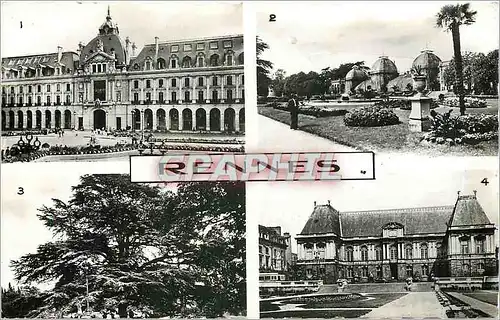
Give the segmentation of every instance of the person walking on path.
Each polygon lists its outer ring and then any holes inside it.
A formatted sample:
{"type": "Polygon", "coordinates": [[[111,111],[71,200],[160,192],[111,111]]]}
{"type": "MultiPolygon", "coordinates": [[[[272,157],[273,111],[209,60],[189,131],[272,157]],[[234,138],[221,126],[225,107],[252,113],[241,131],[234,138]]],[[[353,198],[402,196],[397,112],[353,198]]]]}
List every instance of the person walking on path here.
{"type": "Polygon", "coordinates": [[[298,129],[298,102],[297,95],[293,94],[291,98],[288,102],[288,108],[290,112],[291,119],[290,128],[294,130],[298,129]]]}

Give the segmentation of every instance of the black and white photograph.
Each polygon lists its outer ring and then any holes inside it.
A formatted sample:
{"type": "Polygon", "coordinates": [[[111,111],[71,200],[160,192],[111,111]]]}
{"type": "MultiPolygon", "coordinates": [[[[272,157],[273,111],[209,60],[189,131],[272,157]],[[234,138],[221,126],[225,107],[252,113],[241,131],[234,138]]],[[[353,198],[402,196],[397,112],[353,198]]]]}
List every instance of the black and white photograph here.
{"type": "Polygon", "coordinates": [[[53,171],[26,176],[19,171],[2,174],[1,273],[2,318],[246,318],[245,206],[245,183],[190,183],[155,185],[131,183],[129,175],[113,174],[82,174],[76,170],[53,171]]]}
{"type": "Polygon", "coordinates": [[[498,176],[481,169],[445,171],[434,171],[429,175],[401,172],[390,174],[374,181],[329,181],[252,184],[247,187],[248,201],[255,208],[248,214],[258,214],[258,246],[260,318],[405,318],[423,319],[470,318],[498,318],[498,176]],[[481,183],[485,176],[490,176],[491,184],[481,183]]]}
{"type": "Polygon", "coordinates": [[[2,162],[33,161],[127,161],[131,154],[158,153],[170,150],[212,152],[240,152],[244,150],[245,122],[245,106],[242,3],[137,1],[116,2],[4,1],[2,5],[1,51],[2,61],[2,162]]]}
{"type": "Polygon", "coordinates": [[[276,2],[257,5],[257,77],[259,145],[270,150],[276,145],[286,148],[319,149],[329,148],[339,151],[367,150],[381,154],[440,156],[496,156],[498,152],[498,83],[499,7],[496,1],[447,2],[437,1],[427,2],[336,1],[332,2],[276,2]]]}

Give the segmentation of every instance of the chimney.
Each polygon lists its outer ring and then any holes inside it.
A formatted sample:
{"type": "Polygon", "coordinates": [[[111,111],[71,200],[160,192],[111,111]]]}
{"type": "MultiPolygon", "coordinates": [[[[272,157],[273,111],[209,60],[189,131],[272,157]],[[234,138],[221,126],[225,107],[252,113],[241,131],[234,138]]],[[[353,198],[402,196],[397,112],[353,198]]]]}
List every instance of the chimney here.
{"type": "Polygon", "coordinates": [[[314,201],[314,207],[316,207],[316,201],[314,201]]]}
{"type": "Polygon", "coordinates": [[[62,48],[63,47],[59,46],[56,48],[58,49],[57,54],[57,62],[59,63],[61,62],[62,54],[62,48]]]}
{"type": "Polygon", "coordinates": [[[135,42],[133,42],[132,45],[132,56],[136,57],[135,56],[135,49],[137,48],[135,44],[135,42]]]}
{"type": "Polygon", "coordinates": [[[125,40],[126,47],[125,48],[126,56],[125,63],[128,65],[130,61],[130,40],[128,36],[127,36],[125,40]]]}
{"type": "Polygon", "coordinates": [[[330,207],[330,200],[328,200],[328,204],[330,207]]]}
{"type": "MultiPolygon", "coordinates": [[[[154,65],[158,64],[157,63],[158,58],[159,46],[158,41],[159,39],[156,35],[155,37],[155,52],[154,65]]],[[[157,68],[158,70],[158,65],[157,68]]]]}
{"type": "Polygon", "coordinates": [[[477,190],[473,190],[474,194],[474,198],[476,198],[477,194],[477,190]]]}

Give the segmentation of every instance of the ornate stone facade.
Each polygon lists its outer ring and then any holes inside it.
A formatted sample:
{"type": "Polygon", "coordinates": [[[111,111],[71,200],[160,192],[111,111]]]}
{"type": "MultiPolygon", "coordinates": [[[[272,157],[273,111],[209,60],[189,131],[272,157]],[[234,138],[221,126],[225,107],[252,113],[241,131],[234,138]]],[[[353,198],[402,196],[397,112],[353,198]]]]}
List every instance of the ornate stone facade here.
{"type": "Polygon", "coordinates": [[[146,45],[139,54],[135,54],[136,45],[127,38],[123,42],[117,26],[112,20],[108,9],[106,20],[100,27],[98,35],[86,45],[80,43],[77,52],[63,52],[59,46],[58,53],[2,58],[2,130],[42,128],[88,129],[101,128],[114,129],[136,129],[182,131],[244,132],[244,97],[243,36],[239,35],[161,42],[157,36],[154,43],[146,45]]]}
{"type": "Polygon", "coordinates": [[[495,227],[486,216],[475,195],[458,196],[455,206],[449,206],[350,212],[339,212],[329,205],[316,205],[313,212],[300,234],[296,236],[298,251],[298,262],[307,278],[321,279],[327,283],[333,283],[341,277],[358,281],[374,281],[401,280],[411,277],[419,278],[423,281],[429,280],[431,276],[442,276],[463,277],[497,275],[497,251],[494,237],[495,227]]]}

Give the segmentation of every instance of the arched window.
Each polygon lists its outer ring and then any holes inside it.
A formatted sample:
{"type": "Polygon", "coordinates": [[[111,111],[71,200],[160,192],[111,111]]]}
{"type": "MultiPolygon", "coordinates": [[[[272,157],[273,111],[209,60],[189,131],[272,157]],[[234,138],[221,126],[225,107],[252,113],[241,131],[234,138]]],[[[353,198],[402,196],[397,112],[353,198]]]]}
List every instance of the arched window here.
{"type": "Polygon", "coordinates": [[[171,57],[170,60],[170,67],[173,68],[177,68],[177,58],[175,55],[171,57]]]}
{"type": "Polygon", "coordinates": [[[197,66],[199,67],[203,67],[204,65],[204,57],[202,56],[198,56],[197,59],[197,66]]]}
{"type": "Polygon", "coordinates": [[[368,248],[366,246],[362,246],[361,249],[361,260],[364,261],[368,261],[368,248]]]}
{"type": "Polygon", "coordinates": [[[151,61],[146,61],[145,66],[145,70],[151,70],[151,61]]]}
{"type": "Polygon", "coordinates": [[[51,87],[49,83],[46,87],[46,92],[50,92],[51,91],[51,87]]]}
{"type": "Polygon", "coordinates": [[[226,61],[225,65],[228,66],[232,66],[233,64],[233,56],[232,54],[228,54],[226,57],[226,61]]]}
{"type": "Polygon", "coordinates": [[[218,86],[218,78],[217,76],[213,76],[212,81],[212,85],[214,86],[218,86]]]}
{"type": "Polygon", "coordinates": [[[232,75],[228,75],[226,78],[226,81],[227,85],[232,85],[233,83],[232,79],[233,81],[233,79],[232,75]]]}
{"type": "Polygon", "coordinates": [[[375,246],[376,260],[381,260],[383,259],[382,254],[382,248],[379,246],[377,246],[376,248],[375,246]]]}
{"type": "Polygon", "coordinates": [[[426,243],[424,243],[420,245],[421,257],[423,259],[427,259],[428,257],[428,247],[426,243]]]}
{"type": "Polygon", "coordinates": [[[164,84],[164,80],[163,79],[159,79],[158,82],[159,89],[160,88],[162,88],[164,84]]]}
{"type": "Polygon", "coordinates": [[[390,247],[390,259],[392,260],[396,260],[397,258],[397,247],[394,245],[390,247]]]}
{"type": "Polygon", "coordinates": [[[219,56],[217,54],[213,54],[210,58],[210,66],[218,66],[219,64],[219,56]]]}
{"type": "Polygon", "coordinates": [[[37,92],[39,92],[40,94],[41,90],[41,85],[38,85],[37,88],[37,92]]]}
{"type": "Polygon", "coordinates": [[[460,240],[461,254],[469,254],[469,239],[462,239],[460,240]]]}
{"type": "Polygon", "coordinates": [[[346,261],[351,261],[355,260],[353,258],[353,248],[351,247],[347,247],[346,250],[346,261]]]}
{"type": "Polygon", "coordinates": [[[187,56],[185,56],[182,61],[182,68],[190,68],[191,66],[191,61],[192,61],[191,57],[187,56]]]}
{"type": "Polygon", "coordinates": [[[165,59],[161,58],[160,57],[157,61],[157,69],[165,69],[166,67],[166,63],[165,59]]]}
{"type": "Polygon", "coordinates": [[[413,257],[413,249],[411,244],[407,244],[405,247],[405,258],[408,259],[412,259],[413,257]]]}

